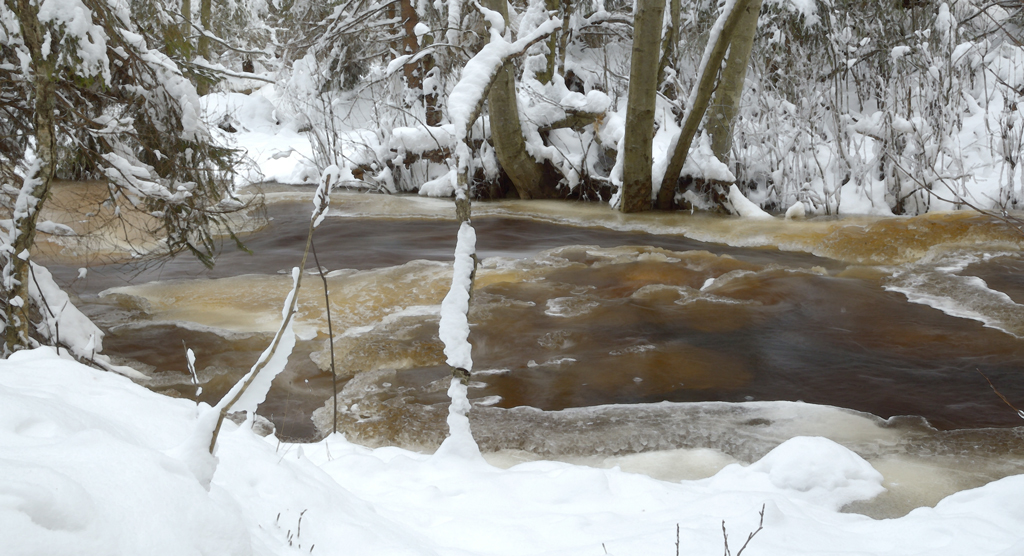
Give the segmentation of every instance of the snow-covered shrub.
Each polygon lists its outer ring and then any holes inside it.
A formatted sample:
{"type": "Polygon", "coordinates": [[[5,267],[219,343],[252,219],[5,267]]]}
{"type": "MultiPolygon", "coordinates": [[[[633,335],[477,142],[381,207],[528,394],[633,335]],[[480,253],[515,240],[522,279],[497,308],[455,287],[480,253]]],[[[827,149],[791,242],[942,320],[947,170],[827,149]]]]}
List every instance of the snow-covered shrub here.
{"type": "Polygon", "coordinates": [[[764,55],[754,63],[754,71],[737,124],[734,157],[738,180],[759,189],[765,205],[783,209],[799,201],[817,213],[882,213],[915,214],[970,205],[986,209],[1014,208],[1021,200],[1019,170],[1021,123],[1015,108],[1024,75],[1021,45],[1008,13],[995,25],[971,3],[917,3],[892,7],[864,2],[819,1],[811,3],[769,2],[762,13],[759,46],[764,55]]]}
{"type": "MultiPolygon", "coordinates": [[[[733,146],[728,171],[707,175],[704,169],[719,166],[706,159],[683,170],[694,181],[732,175],[748,197],[769,210],[782,211],[799,202],[816,214],[860,213],[907,214],[972,205],[982,208],[1014,208],[1023,200],[1019,162],[1024,128],[1017,109],[1024,73],[1021,6],[960,0],[946,3],[924,0],[882,4],[865,0],[765,0],[744,95],[733,129],[733,146]]],[[[289,11],[280,87],[290,103],[285,109],[299,115],[315,147],[315,166],[322,168],[335,164],[351,172],[353,186],[448,195],[445,160],[452,155],[450,119],[445,98],[462,75],[466,61],[480,49],[487,31],[477,10],[464,2],[408,4],[417,22],[413,30],[400,26],[402,2],[386,6],[361,2],[321,5],[297,1],[274,9],[289,11]]],[[[605,2],[560,3],[554,12],[543,0],[511,4],[508,26],[515,41],[553,14],[563,28],[512,62],[515,69],[520,118],[528,153],[550,169],[562,195],[592,197],[598,188],[606,199],[617,181],[615,158],[622,139],[631,38],[631,4],[605,2]]],[[[719,1],[682,2],[677,45],[661,72],[653,154],[656,177],[683,113],[711,27],[721,10],[719,1]]],[[[470,136],[478,180],[495,180],[500,174],[487,147],[490,131],[483,117],[470,136]]],[[[696,206],[714,206],[720,199],[702,198],[696,206]]],[[[671,28],[671,8],[666,10],[666,29],[671,28]]]]}
{"type": "Polygon", "coordinates": [[[451,87],[449,72],[469,59],[464,44],[473,37],[463,27],[473,20],[460,18],[459,3],[439,4],[399,2],[384,4],[372,2],[333,2],[326,4],[295,1],[288,10],[283,54],[284,62],[279,80],[286,109],[305,121],[301,129],[308,134],[313,147],[315,165],[321,169],[335,164],[353,176],[344,185],[393,191],[414,190],[422,183],[438,177],[435,162],[445,158],[450,147],[445,139],[452,131],[439,129],[431,112],[439,103],[436,97],[451,87]],[[402,52],[410,35],[401,25],[399,10],[413,9],[416,52],[402,52]],[[426,132],[426,141],[412,145],[403,131],[417,128],[426,132]],[[451,39],[461,42],[437,48],[431,46],[451,39]],[[394,136],[405,136],[396,149],[394,136]]]}
{"type": "MultiPolygon", "coordinates": [[[[150,30],[136,24],[128,2],[113,0],[70,0],[40,3],[31,10],[12,9],[11,2],[0,6],[0,110],[14,117],[3,118],[7,136],[0,161],[0,207],[8,219],[0,236],[0,261],[3,265],[1,289],[5,299],[6,350],[35,345],[28,324],[36,322],[32,307],[45,319],[38,329],[45,339],[56,338],[50,324],[62,320],[55,310],[43,309],[45,292],[33,293],[29,286],[32,248],[38,219],[60,165],[60,147],[73,148],[93,173],[100,174],[108,183],[108,196],[103,201],[126,231],[138,225],[143,233],[158,235],[163,253],[191,252],[210,265],[216,250],[214,234],[232,228],[228,215],[245,207],[232,193],[232,179],[237,153],[217,144],[200,116],[200,103],[196,88],[169,56],[150,47],[150,30]],[[138,222],[123,218],[121,207],[145,216],[138,222]]],[[[86,357],[94,348],[77,344],[77,355],[86,357]]]]}

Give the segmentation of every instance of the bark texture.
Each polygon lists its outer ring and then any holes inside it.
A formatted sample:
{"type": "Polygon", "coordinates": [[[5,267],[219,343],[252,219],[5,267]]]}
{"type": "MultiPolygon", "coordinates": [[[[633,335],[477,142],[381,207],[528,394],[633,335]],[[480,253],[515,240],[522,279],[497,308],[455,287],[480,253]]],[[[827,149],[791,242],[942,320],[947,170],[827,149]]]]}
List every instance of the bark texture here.
{"type": "Polygon", "coordinates": [[[666,82],[669,68],[675,68],[677,64],[677,54],[681,23],[681,0],[671,0],[669,4],[670,22],[662,42],[662,54],[658,80],[663,92],[667,98],[673,99],[677,98],[677,90],[676,81],[666,82]]]}
{"type": "Polygon", "coordinates": [[[737,0],[729,14],[724,14],[726,18],[717,40],[713,45],[709,44],[707,52],[707,63],[699,77],[695,93],[691,95],[692,103],[688,108],[680,133],[670,148],[671,156],[657,199],[658,208],[664,210],[671,208],[678,180],[694,137],[710,103],[721,66],[728,50],[730,42],[740,19],[745,12],[746,7],[750,4],[750,0],[737,0]]]}
{"type": "MultiPolygon", "coordinates": [[[[401,0],[401,14],[403,30],[404,32],[402,42],[402,55],[411,55],[416,53],[419,49],[418,39],[415,32],[415,28],[419,20],[418,16],[411,0],[401,0]]],[[[420,67],[420,63],[406,63],[403,68],[407,86],[409,89],[422,90],[422,80],[420,67]]]]}
{"type": "MultiPolygon", "coordinates": [[[[492,141],[499,164],[508,176],[522,199],[552,198],[556,192],[550,181],[545,166],[537,161],[527,152],[518,112],[513,63],[507,60],[497,74],[487,96],[492,141]]],[[[487,8],[499,12],[508,22],[508,10],[506,0],[487,0],[483,3],[487,8]]]]}
{"type": "Polygon", "coordinates": [[[706,127],[710,136],[712,149],[717,158],[725,163],[729,162],[732,145],[733,125],[738,110],[757,27],[762,0],[750,0],[747,6],[743,9],[730,43],[729,52],[707,116],[706,127]]]}
{"type": "Polygon", "coordinates": [[[658,84],[662,24],[666,0],[638,0],[634,23],[634,36],[632,49],[624,143],[623,180],[620,208],[622,212],[637,212],[651,209],[652,191],[652,148],[656,97],[658,84]]]}
{"type": "MultiPolygon", "coordinates": [[[[421,65],[421,70],[425,80],[420,84],[424,87],[423,94],[426,125],[431,127],[440,125],[442,121],[442,111],[439,105],[439,99],[438,90],[441,80],[440,70],[436,65],[433,55],[429,54],[423,58],[421,65]]],[[[422,42],[424,47],[429,47],[433,42],[433,36],[429,33],[422,36],[422,42]]]]}
{"type": "MultiPolygon", "coordinates": [[[[199,36],[197,43],[197,54],[208,62],[210,62],[210,38],[205,34],[211,31],[212,21],[212,0],[201,0],[200,7],[200,23],[204,33],[199,36]]],[[[205,95],[209,93],[210,83],[207,79],[200,77],[197,81],[196,88],[199,95],[205,95]]]]}
{"type": "MultiPolygon", "coordinates": [[[[550,83],[555,73],[556,67],[556,59],[558,51],[558,36],[562,31],[553,35],[545,42],[548,50],[545,59],[546,63],[544,71],[537,73],[536,77],[539,82],[543,84],[550,83]]],[[[545,0],[545,8],[550,12],[554,12],[560,10],[561,4],[560,0],[545,0]]]]}

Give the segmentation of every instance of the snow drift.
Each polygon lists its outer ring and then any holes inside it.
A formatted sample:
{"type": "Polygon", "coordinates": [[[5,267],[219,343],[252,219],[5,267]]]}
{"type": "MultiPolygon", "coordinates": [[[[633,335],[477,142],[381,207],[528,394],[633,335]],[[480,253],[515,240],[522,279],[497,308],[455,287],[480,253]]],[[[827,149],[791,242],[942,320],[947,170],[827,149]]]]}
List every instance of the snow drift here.
{"type": "Polygon", "coordinates": [[[669,483],[634,474],[545,461],[524,463],[503,471],[477,459],[415,453],[395,448],[365,449],[335,435],[313,445],[291,445],[255,435],[249,426],[227,423],[218,451],[219,465],[208,492],[170,452],[193,432],[200,410],[193,402],[156,395],[118,375],[93,370],[43,348],[17,353],[0,365],[0,531],[6,554],[159,555],[202,554],[245,555],[345,553],[359,555],[440,555],[601,554],[631,555],[672,554],[678,523],[680,545],[687,554],[713,554],[721,550],[723,520],[734,542],[756,528],[764,506],[764,528],[750,544],[750,554],[1018,555],[1024,547],[1024,477],[1016,476],[948,497],[933,508],[919,508],[903,518],[879,521],[838,511],[844,504],[878,495],[882,476],[860,457],[825,438],[801,437],[785,442],[752,466],[730,465],[709,479],[669,483]]]}

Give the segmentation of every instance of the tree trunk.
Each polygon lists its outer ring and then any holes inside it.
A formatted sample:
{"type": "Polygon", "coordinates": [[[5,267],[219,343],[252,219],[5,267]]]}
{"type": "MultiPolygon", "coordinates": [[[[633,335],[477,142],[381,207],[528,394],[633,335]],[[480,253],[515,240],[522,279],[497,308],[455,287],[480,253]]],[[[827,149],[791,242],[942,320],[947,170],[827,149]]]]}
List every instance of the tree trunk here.
{"type": "MultiPolygon", "coordinates": [[[[201,0],[200,9],[200,22],[203,32],[198,39],[197,44],[197,55],[210,63],[210,40],[205,33],[210,33],[212,22],[212,0],[201,0]]],[[[210,82],[206,79],[200,76],[197,81],[197,94],[204,95],[209,94],[210,82]]]]}
{"type": "MultiPolygon", "coordinates": [[[[401,15],[404,33],[402,41],[402,55],[411,55],[416,53],[419,49],[415,28],[420,19],[412,3],[412,0],[401,0],[401,15]]],[[[420,70],[420,64],[414,64],[406,63],[404,66],[404,73],[406,80],[406,86],[410,89],[419,90],[422,96],[422,80],[420,70]]]]}
{"type": "Polygon", "coordinates": [[[681,0],[671,0],[669,5],[670,13],[670,24],[665,33],[662,44],[662,55],[659,70],[658,82],[667,98],[673,99],[677,98],[677,88],[675,83],[666,83],[667,69],[677,67],[677,54],[681,21],[681,0]]]}
{"type": "MultiPolygon", "coordinates": [[[[538,162],[527,152],[518,112],[513,63],[507,60],[497,74],[487,96],[489,120],[492,140],[499,163],[514,185],[520,197],[524,199],[549,198],[554,196],[554,188],[545,182],[546,174],[544,165],[538,162]]],[[[485,0],[485,7],[498,12],[508,21],[507,0],[485,0]]]]}
{"type": "Polygon", "coordinates": [[[658,82],[662,24],[666,0],[638,0],[634,26],[624,143],[623,181],[620,208],[622,212],[637,212],[651,209],[652,191],[652,150],[656,97],[658,82]]]}
{"type": "MultiPolygon", "coordinates": [[[[185,43],[189,45],[191,44],[190,38],[192,33],[192,13],[191,0],[182,0],[181,11],[182,20],[181,27],[182,36],[185,43]]],[[[187,51],[192,49],[186,47],[187,51]]]]}
{"type": "MultiPolygon", "coordinates": [[[[546,57],[546,65],[544,71],[537,74],[536,77],[539,82],[543,84],[550,83],[555,73],[556,67],[556,60],[558,52],[558,33],[564,33],[565,27],[557,33],[552,35],[546,42],[548,50],[546,57]]],[[[545,8],[550,12],[556,11],[560,9],[561,0],[545,0],[545,8]]]]}
{"type": "Polygon", "coordinates": [[[39,213],[48,197],[55,169],[56,147],[54,117],[55,101],[55,53],[43,54],[42,47],[46,33],[39,21],[37,5],[29,0],[17,0],[8,4],[18,16],[23,38],[31,56],[34,96],[33,100],[36,155],[40,162],[25,179],[17,200],[13,216],[13,234],[9,259],[5,265],[3,279],[8,298],[5,314],[6,325],[4,353],[8,354],[18,349],[30,347],[29,339],[30,307],[29,284],[31,268],[29,250],[34,241],[39,213]]]}
{"type": "Polygon", "coordinates": [[[557,73],[562,76],[566,76],[565,63],[567,56],[568,39],[570,34],[572,9],[571,0],[561,0],[560,4],[560,8],[563,24],[561,29],[554,35],[558,38],[557,65],[557,73]]]}
{"type": "Polygon", "coordinates": [[[193,31],[192,28],[191,0],[182,0],[180,15],[182,20],[176,25],[172,25],[166,29],[164,38],[166,46],[167,54],[174,58],[179,58],[183,60],[191,60],[193,51],[190,38],[193,31]]]}
{"type": "MultiPolygon", "coordinates": [[[[443,114],[439,102],[439,91],[441,87],[441,70],[438,68],[433,54],[428,54],[422,58],[419,69],[421,77],[420,85],[423,89],[423,99],[425,114],[425,122],[427,126],[433,127],[441,124],[443,114]]],[[[421,47],[425,49],[431,46],[434,41],[434,34],[427,33],[422,36],[421,47]]]]}
{"type": "Polygon", "coordinates": [[[738,110],[755,35],[762,2],[758,0],[750,0],[742,13],[732,37],[727,58],[707,116],[706,127],[710,135],[712,149],[717,158],[725,163],[729,162],[732,144],[733,122],[738,110]]]}
{"type": "MultiPolygon", "coordinates": [[[[438,92],[441,82],[441,75],[440,68],[437,67],[433,55],[429,54],[423,59],[421,68],[424,78],[422,85],[424,88],[424,95],[425,119],[426,125],[432,127],[440,125],[442,120],[442,109],[438,106],[439,96],[438,92]]],[[[433,43],[432,35],[428,34],[423,36],[423,44],[425,48],[433,43]]]]}
{"type": "Polygon", "coordinates": [[[731,11],[721,14],[719,20],[723,22],[717,39],[713,44],[709,43],[705,50],[706,63],[690,96],[690,101],[681,131],[670,148],[671,156],[658,196],[658,208],[664,210],[670,209],[674,198],[676,186],[693,138],[706,111],[715,88],[716,79],[728,49],[731,38],[750,0],[737,0],[731,11]]]}

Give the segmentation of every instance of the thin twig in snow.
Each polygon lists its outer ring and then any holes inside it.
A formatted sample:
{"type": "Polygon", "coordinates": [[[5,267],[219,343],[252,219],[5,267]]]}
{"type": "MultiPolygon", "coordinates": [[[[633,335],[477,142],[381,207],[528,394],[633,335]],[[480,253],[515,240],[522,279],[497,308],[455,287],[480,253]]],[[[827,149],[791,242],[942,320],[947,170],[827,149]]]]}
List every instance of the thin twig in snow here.
{"type": "MultiPolygon", "coordinates": [[[[764,514],[766,506],[764,503],[759,513],[760,517],[759,525],[757,529],[749,534],[748,537],[743,545],[737,553],[736,556],[741,556],[751,540],[763,529],[764,514]]],[[[728,536],[727,534],[725,520],[722,520],[722,529],[724,541],[724,556],[731,556],[731,554],[728,543],[728,536]]],[[[677,542],[677,555],[678,553],[678,540],[677,542]]]]}

